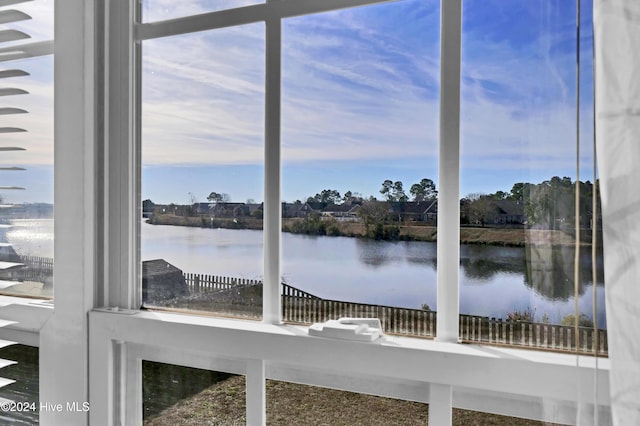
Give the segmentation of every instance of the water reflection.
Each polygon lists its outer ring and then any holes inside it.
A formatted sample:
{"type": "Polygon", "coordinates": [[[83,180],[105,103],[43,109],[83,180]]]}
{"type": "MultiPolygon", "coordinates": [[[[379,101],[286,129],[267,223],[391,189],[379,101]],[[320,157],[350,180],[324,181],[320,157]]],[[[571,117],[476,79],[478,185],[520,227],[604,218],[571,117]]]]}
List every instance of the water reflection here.
{"type": "Polygon", "coordinates": [[[18,254],[24,256],[32,256],[53,257],[53,219],[13,219],[10,221],[11,227],[6,232],[6,241],[10,242],[18,254]]]}
{"type": "MultiPolygon", "coordinates": [[[[481,245],[461,245],[461,271],[468,284],[481,285],[489,283],[499,275],[511,274],[514,281],[520,281],[540,295],[550,300],[567,300],[574,295],[573,276],[574,278],[575,251],[574,247],[558,246],[548,247],[538,246],[516,247],[501,247],[481,245]]],[[[400,263],[405,263],[429,267],[435,271],[437,267],[436,243],[371,241],[357,239],[355,243],[359,260],[363,265],[378,268],[400,263]]],[[[580,272],[579,294],[584,294],[587,285],[592,284],[592,262],[590,251],[582,250],[580,261],[580,272]]],[[[597,261],[597,285],[603,285],[604,277],[601,253],[597,261]]]]}
{"type": "Polygon", "coordinates": [[[510,264],[483,258],[461,258],[461,265],[465,276],[473,280],[474,284],[481,284],[489,282],[496,274],[503,273],[515,273],[513,274],[523,273],[526,265],[517,263],[510,264]]]}
{"type": "MultiPolygon", "coordinates": [[[[386,242],[343,237],[314,237],[283,233],[282,238],[282,276],[287,283],[325,299],[414,308],[420,308],[424,303],[436,310],[436,244],[421,242],[386,242]]],[[[504,247],[473,245],[462,245],[461,250],[460,281],[460,311],[465,313],[503,318],[511,311],[529,309],[535,311],[538,319],[545,317],[554,323],[573,312],[573,264],[574,252],[571,247],[504,247]]],[[[203,274],[212,274],[257,279],[262,278],[262,232],[245,230],[219,230],[148,225],[143,223],[142,241],[144,260],[164,258],[184,271],[203,274]]],[[[590,317],[593,293],[590,252],[584,249],[580,261],[580,309],[590,317]]],[[[598,258],[597,296],[598,302],[598,324],[604,328],[604,296],[601,253],[598,258]]]]}
{"type": "MultiPolygon", "coordinates": [[[[531,288],[537,293],[553,300],[567,300],[574,296],[574,282],[575,248],[562,246],[554,247],[530,246],[524,249],[524,284],[531,288]]],[[[580,295],[584,294],[588,285],[592,285],[592,260],[589,248],[588,254],[585,250],[581,250],[579,262],[579,275],[580,279],[578,285],[580,295]]],[[[604,272],[602,254],[600,253],[597,258],[597,274],[596,281],[597,285],[604,285],[604,272]]]]}
{"type": "Polygon", "coordinates": [[[460,249],[460,256],[461,266],[464,276],[468,277],[475,284],[481,284],[489,282],[496,274],[508,273],[523,274],[526,268],[524,255],[521,248],[474,245],[462,245],[460,249]]]}
{"type": "Polygon", "coordinates": [[[355,239],[355,243],[359,261],[365,265],[375,267],[379,267],[400,262],[407,262],[413,264],[427,266],[436,269],[436,245],[432,243],[395,242],[355,239]]]}

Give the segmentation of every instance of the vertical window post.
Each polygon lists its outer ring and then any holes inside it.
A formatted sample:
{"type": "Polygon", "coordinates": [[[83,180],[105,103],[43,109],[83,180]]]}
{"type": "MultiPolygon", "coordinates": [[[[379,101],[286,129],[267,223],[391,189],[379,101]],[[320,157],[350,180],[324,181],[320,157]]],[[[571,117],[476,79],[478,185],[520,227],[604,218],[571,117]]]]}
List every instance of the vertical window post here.
{"type": "Polygon", "coordinates": [[[429,425],[452,425],[452,386],[432,383],[430,386],[429,409],[429,425]]]}
{"type": "MultiPolygon", "coordinates": [[[[460,107],[462,0],[441,0],[440,43],[440,116],[438,173],[440,190],[438,203],[437,238],[437,321],[436,340],[454,343],[458,341],[459,331],[459,315],[460,211],[459,193],[460,167],[460,107]]],[[[430,386],[430,413],[429,424],[452,424],[452,386],[433,383],[430,386]]]]}
{"type": "Polygon", "coordinates": [[[265,124],[265,140],[264,217],[264,269],[263,292],[263,321],[267,323],[280,323],[280,291],[281,217],[281,158],[280,135],[281,107],[281,19],[277,16],[272,16],[265,21],[266,31],[265,124]]]}
{"type": "Polygon", "coordinates": [[[105,92],[108,96],[105,109],[106,121],[105,153],[106,157],[105,174],[106,200],[104,234],[105,266],[103,305],[134,309],[140,308],[141,298],[139,256],[139,225],[141,214],[141,206],[139,202],[140,168],[139,164],[140,146],[137,136],[136,113],[140,112],[136,104],[138,77],[138,48],[134,37],[135,1],[123,1],[121,2],[109,2],[107,10],[108,20],[106,49],[107,61],[105,80],[105,92]]]}
{"type": "Polygon", "coordinates": [[[441,0],[440,44],[441,48],[441,68],[439,166],[439,190],[437,237],[437,340],[445,342],[457,342],[459,334],[459,276],[460,232],[459,228],[460,206],[459,202],[460,150],[460,91],[461,67],[462,0],[441,0]]]}
{"type": "Polygon", "coordinates": [[[248,425],[266,425],[266,400],[265,383],[266,379],[265,372],[265,362],[262,360],[247,360],[246,388],[246,419],[248,425]]]}
{"type": "Polygon", "coordinates": [[[96,178],[94,174],[95,152],[95,107],[94,88],[95,79],[94,8],[96,2],[84,0],[55,1],[54,119],[55,123],[54,162],[54,178],[55,182],[54,203],[55,214],[54,231],[55,235],[54,248],[56,256],[54,268],[55,286],[55,299],[54,314],[40,331],[39,371],[40,375],[39,399],[53,406],[60,405],[64,410],[40,410],[41,424],[87,424],[88,414],[82,411],[66,410],[67,403],[75,401],[82,403],[88,401],[89,368],[87,339],[89,334],[87,312],[94,307],[95,257],[96,250],[95,227],[96,178]]]}

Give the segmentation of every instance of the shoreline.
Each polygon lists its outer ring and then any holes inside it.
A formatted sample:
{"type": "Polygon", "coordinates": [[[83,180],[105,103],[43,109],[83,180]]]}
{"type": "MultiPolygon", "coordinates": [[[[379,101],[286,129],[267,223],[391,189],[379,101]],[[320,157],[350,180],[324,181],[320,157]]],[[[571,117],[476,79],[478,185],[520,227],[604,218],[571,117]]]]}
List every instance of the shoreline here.
{"type": "MultiPolygon", "coordinates": [[[[366,228],[361,222],[339,222],[335,220],[313,221],[297,218],[284,218],[282,222],[282,231],[296,234],[326,236],[337,236],[389,241],[412,241],[437,242],[437,226],[417,224],[403,225],[392,224],[366,228]]],[[[509,247],[544,246],[574,246],[575,240],[573,236],[563,231],[555,230],[498,227],[477,227],[461,226],[460,231],[460,244],[485,245],[509,247]]],[[[225,219],[218,219],[201,216],[179,216],[168,214],[154,215],[146,220],[148,224],[211,228],[262,230],[262,220],[253,218],[225,219]]],[[[591,247],[591,242],[582,242],[580,246],[591,247]]]]}

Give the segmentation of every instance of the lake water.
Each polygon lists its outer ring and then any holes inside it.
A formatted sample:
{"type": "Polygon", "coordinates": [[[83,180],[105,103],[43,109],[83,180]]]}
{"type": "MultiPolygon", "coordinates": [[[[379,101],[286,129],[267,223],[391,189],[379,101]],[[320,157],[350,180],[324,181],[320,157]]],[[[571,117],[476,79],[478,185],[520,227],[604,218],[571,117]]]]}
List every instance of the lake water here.
{"type": "MultiPolygon", "coordinates": [[[[367,240],[343,237],[317,237],[282,233],[282,274],[285,282],[322,298],[420,309],[424,303],[436,311],[436,244],[424,242],[396,242],[367,240]]],[[[573,287],[573,272],[574,252],[572,248],[540,249],[463,245],[461,249],[460,286],[460,312],[504,318],[508,311],[532,309],[538,321],[546,314],[551,322],[557,322],[574,310],[573,287]]],[[[142,260],[163,258],[185,272],[262,279],[262,231],[196,228],[142,224],[142,260]]],[[[53,232],[51,219],[14,220],[6,236],[19,254],[53,257],[53,232]]],[[[593,290],[590,251],[585,249],[580,262],[581,277],[579,302],[580,310],[591,318],[593,290]]],[[[602,255],[597,258],[598,276],[596,290],[598,306],[598,326],[605,327],[602,255]]]]}
{"type": "MultiPolygon", "coordinates": [[[[282,233],[282,274],[284,282],[320,297],[328,299],[413,308],[420,308],[424,303],[436,311],[436,244],[425,242],[394,242],[367,240],[344,237],[319,237],[282,233]]],[[[464,313],[504,318],[509,311],[532,309],[537,321],[546,315],[551,322],[557,322],[574,311],[573,284],[574,249],[570,248],[538,249],[468,245],[463,245],[461,249],[460,286],[460,312],[464,313]]],[[[186,272],[258,279],[262,278],[263,264],[262,258],[263,242],[262,231],[195,228],[143,224],[142,229],[142,260],[163,258],[186,272]]],[[[590,251],[581,256],[580,310],[591,319],[593,290],[590,251]]],[[[599,271],[596,288],[599,327],[605,327],[602,256],[597,261],[599,271]]]]}
{"type": "Polygon", "coordinates": [[[5,239],[12,244],[16,252],[21,255],[47,257],[53,257],[54,248],[53,231],[53,219],[10,219],[11,229],[0,231],[0,243],[5,239]]]}

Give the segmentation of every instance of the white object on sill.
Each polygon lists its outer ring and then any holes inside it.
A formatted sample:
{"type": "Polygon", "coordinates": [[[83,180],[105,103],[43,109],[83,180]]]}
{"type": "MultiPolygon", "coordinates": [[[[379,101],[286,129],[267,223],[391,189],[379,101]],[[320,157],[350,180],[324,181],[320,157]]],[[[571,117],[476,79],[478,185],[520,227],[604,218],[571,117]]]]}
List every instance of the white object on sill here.
{"type": "Polygon", "coordinates": [[[313,336],[330,338],[347,340],[364,341],[373,341],[382,336],[382,329],[380,320],[376,318],[341,318],[337,320],[330,320],[324,323],[316,323],[309,327],[308,331],[309,335],[313,336]]]}

